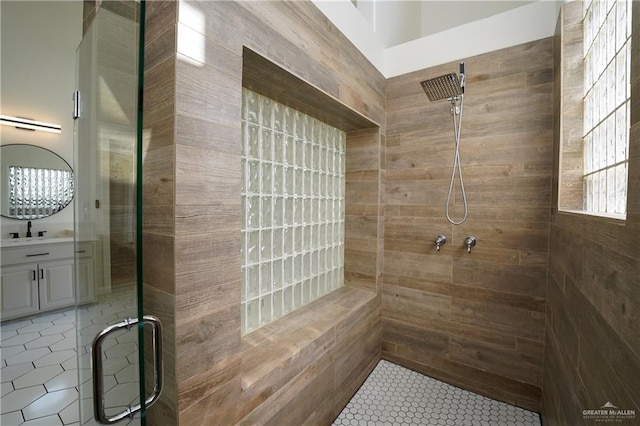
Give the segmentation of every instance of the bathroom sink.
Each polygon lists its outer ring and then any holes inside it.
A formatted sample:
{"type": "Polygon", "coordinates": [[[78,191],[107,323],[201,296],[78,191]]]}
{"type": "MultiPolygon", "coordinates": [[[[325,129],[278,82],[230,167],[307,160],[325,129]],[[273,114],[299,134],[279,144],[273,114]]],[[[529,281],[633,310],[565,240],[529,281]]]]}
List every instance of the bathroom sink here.
{"type": "Polygon", "coordinates": [[[10,238],[1,240],[2,247],[12,247],[30,245],[37,245],[59,243],[73,242],[73,237],[53,237],[49,238],[47,237],[43,238],[34,237],[30,238],[10,238]]]}

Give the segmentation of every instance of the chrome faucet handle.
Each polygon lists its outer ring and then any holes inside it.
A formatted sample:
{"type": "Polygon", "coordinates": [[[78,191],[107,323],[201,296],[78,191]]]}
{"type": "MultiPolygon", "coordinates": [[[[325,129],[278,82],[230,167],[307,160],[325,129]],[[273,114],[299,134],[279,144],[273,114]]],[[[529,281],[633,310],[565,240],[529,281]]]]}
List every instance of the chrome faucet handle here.
{"type": "Polygon", "coordinates": [[[466,248],[468,254],[472,253],[471,252],[471,248],[475,246],[477,242],[477,239],[473,236],[469,236],[465,239],[464,244],[466,248]]]}
{"type": "Polygon", "coordinates": [[[441,246],[445,245],[447,240],[445,235],[440,234],[435,240],[436,250],[439,251],[440,251],[441,246]]]}

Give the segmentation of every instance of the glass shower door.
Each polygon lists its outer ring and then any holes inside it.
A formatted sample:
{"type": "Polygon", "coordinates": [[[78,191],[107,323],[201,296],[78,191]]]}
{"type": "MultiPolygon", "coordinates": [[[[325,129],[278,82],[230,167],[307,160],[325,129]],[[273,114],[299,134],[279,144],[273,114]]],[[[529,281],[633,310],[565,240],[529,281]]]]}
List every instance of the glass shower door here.
{"type": "MultiPolygon", "coordinates": [[[[161,338],[159,324],[154,317],[142,315],[142,277],[140,237],[141,213],[139,150],[140,119],[138,106],[140,17],[143,4],[136,1],[102,2],[76,52],[78,91],[74,93],[74,109],[75,125],[74,148],[77,182],[75,207],[76,279],[76,314],[80,424],[145,424],[145,409],[156,397],[145,397],[144,364],[144,324],[149,325],[151,342],[147,344],[156,365],[160,365],[160,343],[155,338],[161,338]]],[[[158,394],[161,387],[162,374],[155,371],[147,388],[158,394]]]]}

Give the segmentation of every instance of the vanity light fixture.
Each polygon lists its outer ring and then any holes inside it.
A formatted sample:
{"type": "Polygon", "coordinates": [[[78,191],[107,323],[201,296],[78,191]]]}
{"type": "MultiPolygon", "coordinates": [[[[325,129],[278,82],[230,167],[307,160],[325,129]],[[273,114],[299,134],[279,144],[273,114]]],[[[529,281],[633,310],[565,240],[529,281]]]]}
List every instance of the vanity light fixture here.
{"type": "Polygon", "coordinates": [[[4,115],[0,115],[0,124],[33,131],[37,130],[49,132],[54,133],[61,133],[61,125],[58,124],[42,122],[24,118],[4,115]]]}

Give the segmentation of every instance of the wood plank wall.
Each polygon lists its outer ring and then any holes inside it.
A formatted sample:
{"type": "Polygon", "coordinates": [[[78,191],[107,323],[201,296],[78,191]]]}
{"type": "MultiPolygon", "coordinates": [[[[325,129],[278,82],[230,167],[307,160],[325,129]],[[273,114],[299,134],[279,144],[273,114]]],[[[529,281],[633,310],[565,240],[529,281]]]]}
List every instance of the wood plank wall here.
{"type": "Polygon", "coordinates": [[[565,210],[581,210],[583,206],[583,168],[584,164],[583,149],[583,101],[584,85],[583,70],[584,66],[583,55],[583,34],[581,1],[574,2],[574,6],[563,9],[562,18],[558,20],[556,31],[562,35],[563,43],[557,46],[567,59],[558,65],[561,69],[555,68],[558,78],[554,87],[557,94],[562,101],[562,121],[560,115],[556,112],[558,137],[561,142],[558,157],[559,171],[554,189],[558,191],[558,202],[554,204],[565,210]]]}
{"type": "MultiPolygon", "coordinates": [[[[551,204],[552,148],[553,39],[549,38],[466,59],[467,81],[461,139],[461,155],[470,215],[462,226],[452,226],[444,218],[444,207],[454,153],[453,125],[447,100],[430,103],[420,86],[421,81],[458,70],[458,63],[450,63],[389,79],[387,83],[387,110],[383,293],[383,358],[464,388],[539,412],[542,382],[547,255],[551,204]],[[470,255],[465,252],[463,242],[467,235],[474,235],[478,242],[470,255]],[[447,236],[447,244],[437,253],[433,241],[439,233],[447,236]]],[[[452,210],[454,218],[461,215],[461,196],[457,190],[452,210]]]]}
{"type": "MultiPolygon", "coordinates": [[[[383,151],[384,117],[384,78],[311,2],[199,2],[147,1],[144,126],[145,130],[145,221],[144,230],[145,264],[145,309],[160,316],[169,332],[165,342],[166,373],[170,378],[167,395],[148,414],[150,424],[233,424],[258,418],[264,423],[286,424],[288,410],[296,421],[323,424],[350,398],[380,356],[380,296],[320,335],[327,336],[327,356],[317,360],[315,356],[287,361],[272,374],[273,383],[257,380],[255,387],[246,376],[261,353],[268,365],[270,346],[255,349],[240,337],[240,190],[242,52],[244,46],[271,60],[381,126],[374,131],[348,133],[347,150],[350,187],[365,187],[373,192],[361,199],[356,191],[347,195],[347,214],[364,219],[348,220],[345,230],[347,241],[361,241],[345,252],[345,263],[354,296],[380,292],[382,272],[380,194],[381,173],[377,167],[383,151]],[[180,38],[191,40],[189,47],[201,45],[201,49],[181,49],[180,38]],[[315,404],[297,404],[303,395],[315,404]],[[326,372],[335,372],[335,379],[328,379],[326,372]]],[[[327,327],[326,319],[299,334],[317,336],[320,325],[327,327]]]]}
{"type": "MultiPolygon", "coordinates": [[[[621,424],[638,424],[640,420],[640,294],[640,247],[638,243],[640,230],[640,4],[634,1],[631,76],[632,85],[627,216],[625,222],[559,212],[554,208],[552,216],[549,261],[547,324],[542,414],[545,425],[554,426],[596,424],[583,418],[583,410],[598,409],[609,401],[622,410],[636,410],[636,420],[624,420],[621,424]]],[[[565,17],[578,14],[582,7],[581,1],[563,5],[565,17]]],[[[554,142],[557,160],[560,140],[557,134],[554,142]]],[[[557,91],[555,104],[559,107],[561,91],[557,91]]],[[[558,64],[562,58],[557,51],[553,60],[558,64]]],[[[558,36],[557,44],[567,43],[558,36]]]]}
{"type": "Polygon", "coordinates": [[[354,131],[347,133],[345,213],[345,285],[381,294],[382,289],[383,251],[383,229],[384,223],[382,198],[384,187],[384,139],[379,128],[354,131]]]}
{"type": "MultiPolygon", "coordinates": [[[[146,23],[144,69],[143,142],[143,274],[144,283],[143,300],[145,313],[156,315],[163,325],[164,388],[160,398],[152,409],[147,410],[148,424],[177,424],[176,328],[175,311],[176,280],[175,249],[176,231],[178,219],[175,214],[175,179],[176,167],[174,142],[176,127],[174,114],[176,85],[175,68],[177,3],[170,1],[146,2],[146,23]]],[[[145,372],[147,383],[150,384],[150,374],[153,370],[146,352],[145,372]]]]}

